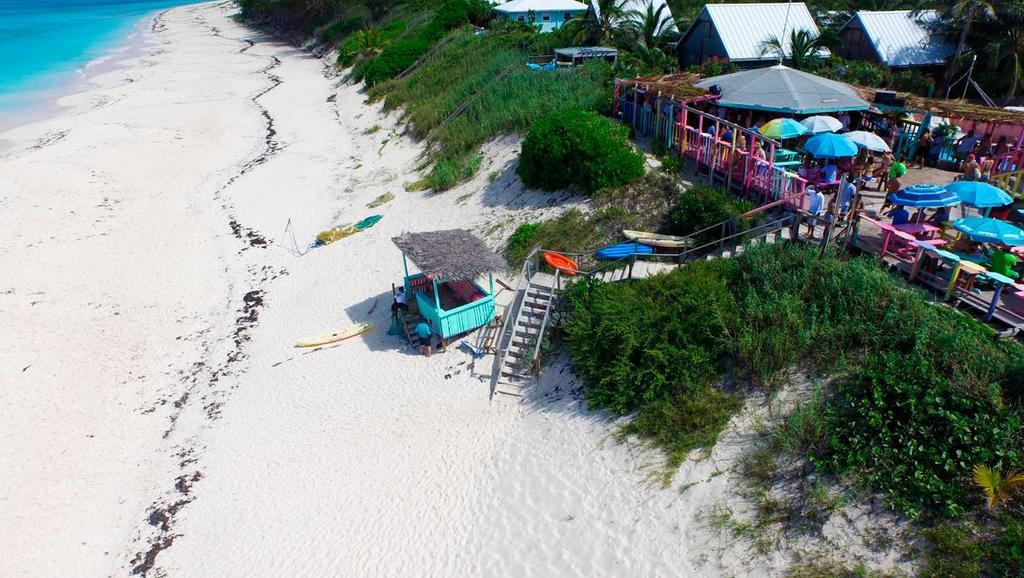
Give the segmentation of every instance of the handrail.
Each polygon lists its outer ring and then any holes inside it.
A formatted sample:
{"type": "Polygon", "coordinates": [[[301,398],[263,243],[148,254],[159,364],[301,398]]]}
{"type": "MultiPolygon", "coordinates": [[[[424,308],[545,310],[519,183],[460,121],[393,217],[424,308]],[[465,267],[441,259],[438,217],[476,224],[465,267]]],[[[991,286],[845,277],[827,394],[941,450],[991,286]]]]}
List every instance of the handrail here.
{"type": "Polygon", "coordinates": [[[740,219],[748,218],[767,210],[787,203],[806,194],[805,190],[774,201],[753,209],[739,216],[740,219]]]}
{"type": "MultiPolygon", "coordinates": [[[[540,329],[537,335],[536,344],[533,359],[534,371],[536,375],[540,375],[540,353],[545,329],[552,310],[555,304],[555,295],[553,291],[551,299],[546,309],[542,320],[540,329]]],[[[555,282],[554,284],[557,288],[560,278],[560,270],[556,269],[555,276],[555,282]]]]}
{"type": "Polygon", "coordinates": [[[758,229],[769,229],[761,233],[756,233],[757,236],[765,235],[775,231],[783,229],[790,224],[791,217],[788,216],[766,224],[760,225],[752,229],[734,234],[686,251],[677,255],[681,260],[692,254],[715,245],[721,246],[724,242],[737,237],[753,235],[758,229]]]}
{"type": "Polygon", "coordinates": [[[531,276],[529,273],[529,267],[535,257],[541,249],[539,246],[533,249],[524,260],[514,294],[512,303],[506,307],[506,314],[502,326],[498,347],[503,363],[508,346],[506,339],[510,327],[514,329],[514,325],[510,326],[518,316],[525,301],[525,293],[515,309],[514,314],[510,315],[508,310],[516,306],[515,300],[523,289],[524,282],[528,284],[531,276]]]}

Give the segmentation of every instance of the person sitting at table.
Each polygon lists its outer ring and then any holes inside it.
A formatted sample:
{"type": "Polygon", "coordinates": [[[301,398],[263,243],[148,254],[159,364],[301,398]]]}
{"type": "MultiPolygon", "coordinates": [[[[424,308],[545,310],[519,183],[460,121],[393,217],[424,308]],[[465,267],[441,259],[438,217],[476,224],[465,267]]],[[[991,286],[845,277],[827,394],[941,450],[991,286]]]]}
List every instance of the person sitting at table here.
{"type": "Polygon", "coordinates": [[[1006,221],[1009,220],[1010,212],[1013,206],[1012,204],[1013,203],[999,207],[990,209],[987,216],[990,218],[1002,220],[1006,221]]]}
{"type": "Polygon", "coordinates": [[[986,182],[992,179],[992,171],[995,163],[994,158],[990,156],[986,158],[981,162],[980,167],[980,175],[979,180],[986,182]]]}
{"type": "Polygon", "coordinates": [[[892,218],[892,225],[897,226],[906,224],[909,222],[910,218],[909,212],[901,205],[896,205],[886,214],[892,218]]]}
{"type": "Polygon", "coordinates": [[[827,161],[823,168],[823,182],[830,183],[836,182],[837,170],[837,166],[831,161],[827,161]]]}
{"type": "Polygon", "coordinates": [[[950,207],[947,206],[938,208],[933,215],[925,220],[928,222],[940,226],[945,225],[950,220],[950,207]]]}
{"type": "Polygon", "coordinates": [[[961,180],[970,181],[975,181],[979,179],[981,175],[981,170],[980,165],[977,161],[974,153],[967,154],[965,162],[963,163],[961,180]]]}
{"type": "Polygon", "coordinates": [[[1009,151],[1009,145],[1007,137],[1005,135],[1001,135],[998,140],[995,148],[994,155],[998,157],[999,156],[1007,154],[1009,151]]]}
{"type": "Polygon", "coordinates": [[[1017,258],[1010,251],[1009,247],[1005,246],[1000,246],[992,252],[989,266],[989,270],[995,273],[1000,274],[1015,280],[1020,278],[1020,274],[1013,269],[1017,264],[1017,258]]]}

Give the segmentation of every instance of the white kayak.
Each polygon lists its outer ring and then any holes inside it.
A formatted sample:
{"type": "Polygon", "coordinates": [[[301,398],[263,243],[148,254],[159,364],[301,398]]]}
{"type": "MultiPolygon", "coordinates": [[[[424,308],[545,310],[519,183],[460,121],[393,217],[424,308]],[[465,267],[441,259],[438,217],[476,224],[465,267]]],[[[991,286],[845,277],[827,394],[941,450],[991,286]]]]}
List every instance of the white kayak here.
{"type": "Polygon", "coordinates": [[[688,245],[693,241],[690,238],[639,231],[631,230],[623,230],[622,232],[625,237],[630,240],[639,241],[652,246],[667,248],[681,248],[688,245]]]}
{"type": "Polygon", "coordinates": [[[311,347],[329,344],[345,340],[359,335],[369,330],[374,326],[370,323],[358,323],[338,332],[326,333],[314,336],[301,340],[296,343],[296,347],[311,347]]]}

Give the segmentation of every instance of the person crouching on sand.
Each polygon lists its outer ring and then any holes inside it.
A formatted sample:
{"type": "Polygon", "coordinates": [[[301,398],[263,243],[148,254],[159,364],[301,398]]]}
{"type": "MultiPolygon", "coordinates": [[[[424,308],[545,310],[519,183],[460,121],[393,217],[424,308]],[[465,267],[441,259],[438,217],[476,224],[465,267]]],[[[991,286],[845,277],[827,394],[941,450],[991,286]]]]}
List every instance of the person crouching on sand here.
{"type": "Polygon", "coordinates": [[[425,322],[420,322],[415,328],[418,340],[418,350],[420,354],[430,357],[432,352],[431,340],[432,336],[432,331],[429,325],[425,322]]]}

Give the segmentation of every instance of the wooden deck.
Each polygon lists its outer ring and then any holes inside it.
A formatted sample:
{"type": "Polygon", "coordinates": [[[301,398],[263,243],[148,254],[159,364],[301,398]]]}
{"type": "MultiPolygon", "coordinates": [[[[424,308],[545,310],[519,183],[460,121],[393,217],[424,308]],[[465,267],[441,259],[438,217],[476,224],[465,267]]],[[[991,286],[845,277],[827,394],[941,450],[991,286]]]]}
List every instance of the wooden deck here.
{"type": "MultiPolygon", "coordinates": [[[[989,322],[1001,329],[1009,329],[1012,334],[1024,329],[1024,298],[1015,294],[1016,290],[1013,286],[1006,286],[1001,293],[1000,299],[989,322]]],[[[968,291],[958,282],[950,296],[949,303],[955,307],[963,307],[969,310],[982,321],[989,311],[995,292],[986,285],[976,286],[968,291]]],[[[920,268],[913,282],[929,290],[944,300],[949,286],[952,270],[947,265],[934,272],[920,268]]],[[[861,220],[857,236],[853,244],[858,250],[877,256],[881,254],[882,242],[882,230],[867,221],[861,220]]],[[[881,259],[886,266],[909,277],[914,268],[917,255],[917,251],[903,256],[889,252],[881,259]]]]}

